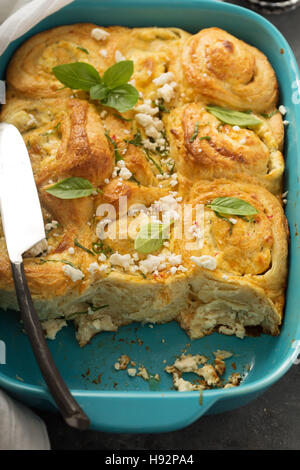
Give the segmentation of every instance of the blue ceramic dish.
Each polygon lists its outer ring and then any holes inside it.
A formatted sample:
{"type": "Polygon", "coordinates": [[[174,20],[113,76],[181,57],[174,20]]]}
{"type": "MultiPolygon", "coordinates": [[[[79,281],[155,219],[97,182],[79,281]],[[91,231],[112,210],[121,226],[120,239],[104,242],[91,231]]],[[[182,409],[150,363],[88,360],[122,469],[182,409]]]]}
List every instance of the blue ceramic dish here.
{"type": "MultiPolygon", "coordinates": [[[[286,133],[285,154],[286,158],[285,189],[289,191],[286,209],[291,233],[289,278],[284,323],[279,337],[262,336],[257,338],[240,339],[216,334],[192,342],[188,352],[203,353],[210,357],[215,349],[232,350],[236,355],[233,359],[239,371],[244,371],[245,377],[241,386],[232,389],[206,390],[199,397],[199,392],[179,392],[173,391],[171,377],[164,372],[165,360],[170,364],[190,340],[175,322],[150,328],[146,326],[132,325],[122,328],[117,334],[103,333],[95,338],[87,347],[81,350],[75,340],[72,326],[60,332],[56,341],[49,344],[58,367],[77,400],[90,417],[93,429],[120,432],[146,432],[171,431],[188,425],[206,413],[217,413],[244,405],[261,394],[287,371],[297,356],[300,337],[299,307],[300,303],[299,279],[300,275],[300,242],[298,234],[299,214],[300,140],[296,130],[300,125],[299,93],[296,89],[299,72],[294,56],[288,44],[276,28],[263,18],[253,12],[233,5],[207,0],[143,0],[78,0],[44,20],[25,35],[11,44],[0,60],[0,78],[4,77],[6,66],[12,54],[25,39],[48,28],[69,23],[92,22],[101,25],[154,26],[174,26],[195,32],[205,27],[218,26],[262,50],[267,56],[276,72],[280,86],[280,102],[286,106],[289,123],[286,133]],[[140,377],[130,378],[125,371],[115,371],[113,365],[122,353],[127,354],[138,363],[144,364],[151,373],[160,373],[161,381],[145,382],[140,377]]],[[[54,405],[39,372],[28,341],[20,326],[17,312],[0,312],[0,339],[6,343],[6,365],[0,365],[0,386],[22,401],[32,406],[55,410],[54,405]]],[[[229,365],[228,375],[233,371],[229,365]]]]}

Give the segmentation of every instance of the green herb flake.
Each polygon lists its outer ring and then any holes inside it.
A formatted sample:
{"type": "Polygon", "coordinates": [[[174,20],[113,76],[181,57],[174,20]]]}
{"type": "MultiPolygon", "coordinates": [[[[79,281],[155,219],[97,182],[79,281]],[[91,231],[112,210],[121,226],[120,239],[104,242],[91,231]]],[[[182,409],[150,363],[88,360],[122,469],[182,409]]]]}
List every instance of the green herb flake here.
{"type": "Polygon", "coordinates": [[[261,114],[264,118],[269,119],[279,112],[280,111],[276,110],[275,111],[268,113],[261,113],[261,114]]]}
{"type": "Polygon", "coordinates": [[[115,113],[112,114],[119,119],[124,122],[129,122],[133,120],[134,119],[129,118],[125,118],[125,117],[119,114],[115,113]]]}
{"type": "Polygon", "coordinates": [[[63,259],[59,260],[55,260],[51,259],[47,260],[40,258],[39,261],[40,264],[43,264],[48,262],[61,263],[68,265],[76,269],[80,270],[80,267],[76,266],[71,262],[67,260],[63,259]]]}
{"type": "Polygon", "coordinates": [[[103,242],[104,241],[100,240],[97,242],[93,242],[92,245],[92,249],[96,254],[100,254],[102,253],[106,255],[109,254],[113,253],[113,250],[109,247],[105,247],[103,242]]]}
{"type": "Polygon", "coordinates": [[[142,137],[140,131],[137,131],[134,135],[133,139],[129,140],[125,140],[125,141],[127,144],[131,144],[138,147],[142,146],[142,137]]]}
{"type": "Polygon", "coordinates": [[[170,110],[164,105],[164,101],[162,98],[158,100],[157,107],[158,107],[160,112],[166,113],[170,113],[170,110]]]}
{"type": "Polygon", "coordinates": [[[227,218],[224,216],[216,212],[215,211],[216,216],[224,220],[230,225],[229,234],[232,235],[233,227],[234,224],[227,218]]]}
{"type": "Polygon", "coordinates": [[[117,145],[117,144],[110,136],[108,132],[105,132],[105,135],[106,137],[113,146],[114,150],[115,160],[117,162],[121,160],[123,160],[123,158],[119,152],[117,145]]]}
{"type": "Polygon", "coordinates": [[[141,184],[135,177],[133,174],[129,179],[129,181],[135,182],[139,187],[141,184]]]}
{"type": "Polygon", "coordinates": [[[74,245],[78,247],[83,250],[89,254],[93,256],[95,256],[95,253],[94,253],[90,250],[79,243],[77,239],[74,240],[74,245]]]}
{"type": "Polygon", "coordinates": [[[85,53],[85,54],[89,54],[89,51],[86,49],[82,47],[78,46],[77,45],[77,49],[78,49],[85,53]]]}
{"type": "Polygon", "coordinates": [[[164,173],[161,167],[160,166],[150,154],[150,151],[148,149],[144,149],[147,157],[154,165],[158,170],[161,175],[165,174],[164,173]]]}
{"type": "Polygon", "coordinates": [[[189,143],[193,143],[194,141],[197,137],[199,129],[199,122],[196,122],[195,125],[194,132],[189,141],[191,142],[189,143]]]}

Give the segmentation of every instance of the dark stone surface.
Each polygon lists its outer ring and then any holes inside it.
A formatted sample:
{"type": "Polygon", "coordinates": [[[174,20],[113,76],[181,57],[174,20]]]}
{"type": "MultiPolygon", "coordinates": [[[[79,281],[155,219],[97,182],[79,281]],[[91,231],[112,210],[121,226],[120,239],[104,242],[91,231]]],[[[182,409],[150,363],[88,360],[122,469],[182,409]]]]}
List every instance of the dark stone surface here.
{"type": "MultiPolygon", "coordinates": [[[[259,398],[245,407],[218,415],[205,416],[185,429],[174,432],[159,434],[115,434],[91,431],[83,433],[68,428],[57,415],[43,412],[37,412],[43,418],[47,425],[51,442],[52,449],[89,450],[140,450],[144,449],[173,450],[236,449],[295,449],[300,450],[300,366],[295,366],[278,382],[259,398]]],[[[297,59],[300,64],[300,35],[299,31],[300,17],[300,9],[279,16],[269,15],[263,15],[274,23],[287,39],[293,49],[297,59]]],[[[241,2],[235,1],[235,3],[247,6],[247,2],[241,2]]]]}

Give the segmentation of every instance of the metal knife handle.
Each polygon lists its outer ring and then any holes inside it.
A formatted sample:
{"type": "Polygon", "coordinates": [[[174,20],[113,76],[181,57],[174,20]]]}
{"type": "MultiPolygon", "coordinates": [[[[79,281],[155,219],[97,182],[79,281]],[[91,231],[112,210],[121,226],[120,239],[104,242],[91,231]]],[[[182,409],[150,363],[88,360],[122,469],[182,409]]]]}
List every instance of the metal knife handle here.
{"type": "Polygon", "coordinates": [[[21,261],[20,263],[11,263],[17,298],[23,322],[34,352],[35,357],[47,386],[61,413],[66,423],[70,426],[81,430],[85,430],[89,428],[90,422],[87,416],[73,397],[56,367],[45,339],[41,324],[33,304],[31,296],[25,276],[24,266],[21,261]]]}

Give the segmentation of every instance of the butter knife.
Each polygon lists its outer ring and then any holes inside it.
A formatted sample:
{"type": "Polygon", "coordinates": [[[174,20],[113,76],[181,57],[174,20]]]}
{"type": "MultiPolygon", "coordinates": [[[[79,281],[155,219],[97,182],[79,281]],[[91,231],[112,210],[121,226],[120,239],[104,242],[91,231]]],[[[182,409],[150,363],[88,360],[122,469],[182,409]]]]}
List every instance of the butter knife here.
{"type": "Polygon", "coordinates": [[[37,190],[27,149],[23,139],[17,128],[10,124],[0,122],[0,209],[7,250],[9,255],[18,303],[25,329],[30,341],[35,357],[47,386],[65,421],[69,426],[83,430],[88,428],[90,423],[88,418],[71,394],[56,367],[45,339],[41,324],[33,304],[25,275],[22,255],[28,250],[35,246],[35,252],[39,246],[43,249],[43,240],[45,243],[45,235],[44,224],[37,190]]]}

